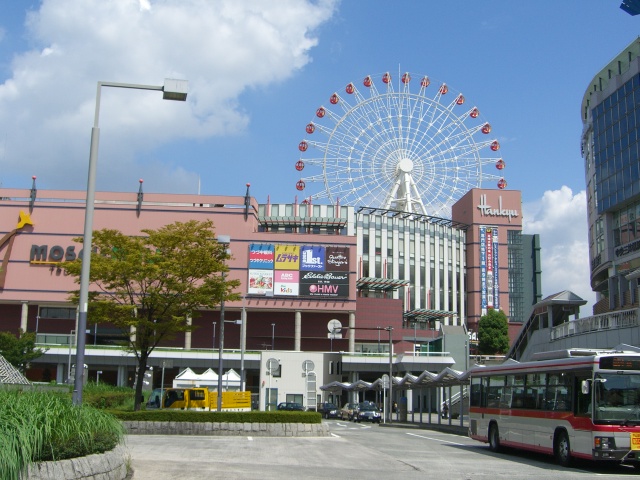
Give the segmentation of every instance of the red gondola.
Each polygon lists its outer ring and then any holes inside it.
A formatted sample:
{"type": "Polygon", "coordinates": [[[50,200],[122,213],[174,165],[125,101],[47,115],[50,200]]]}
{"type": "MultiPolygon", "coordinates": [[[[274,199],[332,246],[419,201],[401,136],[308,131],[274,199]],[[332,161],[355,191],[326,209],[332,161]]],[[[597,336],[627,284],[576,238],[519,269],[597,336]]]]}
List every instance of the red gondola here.
{"type": "Polygon", "coordinates": [[[499,189],[504,189],[507,187],[507,183],[505,179],[503,178],[501,178],[498,182],[497,186],[498,186],[499,189]]]}
{"type": "Polygon", "coordinates": [[[364,86],[369,87],[371,87],[372,83],[372,80],[370,76],[367,76],[363,81],[364,86]]]}
{"type": "Polygon", "coordinates": [[[421,79],[421,86],[424,88],[428,87],[430,84],[430,79],[426,76],[421,79]]]}
{"type": "Polygon", "coordinates": [[[498,141],[496,140],[494,140],[490,145],[490,147],[492,151],[496,151],[500,149],[500,145],[498,141]]]}
{"type": "Polygon", "coordinates": [[[457,99],[456,102],[457,105],[462,105],[465,101],[464,95],[460,94],[457,99]]]}
{"type": "Polygon", "coordinates": [[[304,162],[302,160],[298,160],[295,165],[296,170],[298,171],[302,171],[304,168],[304,162]]]}
{"type": "Polygon", "coordinates": [[[469,116],[472,118],[477,118],[479,115],[479,111],[477,107],[475,107],[470,111],[469,116]]]}
{"type": "Polygon", "coordinates": [[[483,134],[489,134],[491,131],[491,126],[489,123],[485,123],[482,128],[482,130],[481,130],[483,134]]]}
{"type": "Polygon", "coordinates": [[[296,184],[296,189],[300,191],[304,190],[305,186],[305,182],[303,180],[299,180],[296,184]]]}
{"type": "Polygon", "coordinates": [[[322,118],[325,116],[326,112],[327,111],[323,108],[325,107],[321,107],[316,110],[316,115],[318,118],[322,118]]]}
{"type": "Polygon", "coordinates": [[[354,92],[355,88],[353,84],[354,83],[349,83],[346,87],[345,89],[346,93],[351,94],[354,92]]]}
{"type": "Polygon", "coordinates": [[[496,163],[496,167],[498,170],[502,170],[504,169],[506,165],[503,159],[499,159],[496,163]]]}
{"type": "Polygon", "coordinates": [[[391,80],[391,76],[388,72],[384,74],[382,78],[383,83],[388,84],[391,80]]]}
{"type": "Polygon", "coordinates": [[[336,104],[338,103],[339,99],[337,93],[335,93],[331,95],[330,99],[330,103],[335,105],[336,104]]]}
{"type": "Polygon", "coordinates": [[[299,147],[298,147],[301,152],[305,152],[308,148],[308,144],[306,141],[302,141],[299,143],[299,147]]]}
{"type": "Polygon", "coordinates": [[[409,73],[408,72],[404,74],[403,74],[401,79],[402,83],[406,84],[410,82],[411,81],[411,77],[409,73]]]}
{"type": "Polygon", "coordinates": [[[446,84],[442,84],[439,90],[439,93],[443,95],[448,93],[448,86],[446,84]]]}
{"type": "Polygon", "coordinates": [[[309,135],[310,134],[314,133],[315,129],[315,125],[312,123],[308,123],[306,127],[306,131],[309,135]]]}

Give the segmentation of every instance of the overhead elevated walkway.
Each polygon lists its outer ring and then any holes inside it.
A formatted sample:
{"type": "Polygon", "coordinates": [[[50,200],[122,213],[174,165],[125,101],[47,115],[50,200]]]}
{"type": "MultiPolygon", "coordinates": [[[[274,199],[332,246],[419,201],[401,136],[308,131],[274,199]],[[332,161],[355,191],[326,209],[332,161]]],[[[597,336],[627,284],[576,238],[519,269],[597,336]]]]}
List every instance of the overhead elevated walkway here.
{"type": "Polygon", "coordinates": [[[623,343],[635,346],[640,345],[640,322],[639,308],[618,310],[582,318],[579,317],[579,308],[588,302],[568,290],[547,297],[533,307],[530,317],[524,325],[509,351],[506,357],[519,361],[529,361],[534,353],[577,348],[588,348],[607,349],[623,343]]]}

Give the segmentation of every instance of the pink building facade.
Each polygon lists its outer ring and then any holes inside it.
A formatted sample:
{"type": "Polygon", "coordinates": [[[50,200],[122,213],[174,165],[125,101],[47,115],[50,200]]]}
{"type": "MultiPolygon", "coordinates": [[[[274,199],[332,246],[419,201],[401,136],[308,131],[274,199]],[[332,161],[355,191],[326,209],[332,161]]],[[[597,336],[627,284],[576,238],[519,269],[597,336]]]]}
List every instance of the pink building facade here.
{"type": "Polygon", "coordinates": [[[452,220],[468,225],[466,233],[466,259],[467,327],[472,332],[477,331],[477,325],[482,315],[490,308],[502,309],[509,317],[509,239],[512,231],[519,235],[522,229],[522,209],[521,192],[513,190],[497,190],[471,189],[452,207],[452,220]]]}

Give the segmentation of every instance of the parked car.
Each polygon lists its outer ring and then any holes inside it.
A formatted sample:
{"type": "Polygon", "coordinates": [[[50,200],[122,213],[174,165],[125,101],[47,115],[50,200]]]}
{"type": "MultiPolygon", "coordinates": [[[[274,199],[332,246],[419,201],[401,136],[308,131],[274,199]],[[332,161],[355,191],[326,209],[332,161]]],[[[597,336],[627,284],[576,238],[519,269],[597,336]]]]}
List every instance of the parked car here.
{"type": "Polygon", "coordinates": [[[305,411],[305,409],[303,405],[299,403],[291,402],[283,402],[277,405],[277,410],[292,411],[305,411]]]}
{"type": "Polygon", "coordinates": [[[367,421],[374,423],[380,423],[381,419],[381,414],[379,408],[374,404],[370,402],[363,402],[358,405],[357,415],[356,418],[356,422],[367,421]]]}
{"type": "Polygon", "coordinates": [[[343,420],[350,420],[348,421],[354,420],[357,413],[358,405],[357,403],[347,403],[341,408],[339,417],[343,420]]]}
{"type": "Polygon", "coordinates": [[[160,408],[163,391],[164,390],[160,388],[155,388],[151,393],[146,404],[146,409],[155,409],[160,408]]]}
{"type": "Polygon", "coordinates": [[[325,419],[332,418],[337,418],[339,415],[339,411],[338,407],[334,404],[329,402],[325,402],[318,406],[317,411],[322,414],[325,419]]]}

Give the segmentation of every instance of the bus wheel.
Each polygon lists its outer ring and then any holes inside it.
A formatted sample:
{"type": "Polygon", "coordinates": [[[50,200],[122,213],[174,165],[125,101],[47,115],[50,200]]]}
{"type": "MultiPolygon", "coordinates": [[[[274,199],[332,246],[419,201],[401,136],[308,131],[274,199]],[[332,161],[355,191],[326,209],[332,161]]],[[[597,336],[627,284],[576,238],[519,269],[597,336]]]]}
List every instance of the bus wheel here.
{"type": "Polygon", "coordinates": [[[562,431],[557,434],[554,446],[554,454],[557,461],[561,466],[566,467],[570,466],[571,463],[570,446],[569,438],[566,432],[562,431]]]}
{"type": "Polygon", "coordinates": [[[489,432],[489,447],[491,451],[495,452],[499,452],[500,450],[499,430],[497,424],[494,423],[490,425],[489,432]]]}

